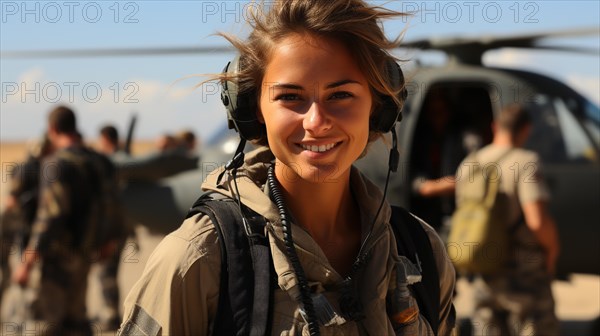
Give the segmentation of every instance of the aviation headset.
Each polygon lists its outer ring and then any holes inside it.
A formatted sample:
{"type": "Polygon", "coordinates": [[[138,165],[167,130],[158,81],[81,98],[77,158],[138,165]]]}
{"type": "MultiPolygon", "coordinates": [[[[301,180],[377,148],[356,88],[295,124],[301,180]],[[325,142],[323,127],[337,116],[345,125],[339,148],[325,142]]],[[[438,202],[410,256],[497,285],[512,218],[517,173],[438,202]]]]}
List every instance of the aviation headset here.
{"type": "MultiPolygon", "coordinates": [[[[265,126],[256,118],[257,105],[256,88],[243,93],[239,92],[238,82],[231,80],[224,80],[221,82],[222,88],[221,99],[227,110],[228,118],[229,128],[235,128],[242,139],[247,140],[257,139],[265,134],[265,126]]],[[[380,97],[381,102],[379,107],[374,111],[370,121],[370,130],[379,132],[386,133],[392,130],[397,122],[402,119],[402,105],[398,105],[391,96],[381,94],[380,97]]],[[[399,99],[403,103],[407,96],[407,92],[404,85],[404,77],[402,71],[397,63],[391,58],[389,58],[386,65],[387,79],[392,88],[402,88],[399,99]]],[[[232,61],[228,62],[223,71],[223,74],[227,74],[229,78],[235,78],[243,65],[243,60],[237,55],[232,61]]]]}

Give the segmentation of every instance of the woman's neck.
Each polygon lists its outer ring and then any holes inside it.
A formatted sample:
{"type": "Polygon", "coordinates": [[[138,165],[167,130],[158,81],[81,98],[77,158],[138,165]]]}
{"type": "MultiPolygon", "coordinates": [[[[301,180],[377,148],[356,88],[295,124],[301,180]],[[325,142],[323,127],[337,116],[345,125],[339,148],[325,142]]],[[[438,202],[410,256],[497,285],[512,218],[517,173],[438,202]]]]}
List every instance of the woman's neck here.
{"type": "Polygon", "coordinates": [[[276,165],[275,174],[284,194],[286,205],[291,211],[297,224],[306,229],[316,241],[327,241],[348,230],[349,226],[353,226],[359,221],[358,212],[350,187],[350,169],[334,181],[323,183],[315,183],[306,181],[299,178],[293,179],[285,178],[282,169],[278,169],[281,165],[276,165]]]}

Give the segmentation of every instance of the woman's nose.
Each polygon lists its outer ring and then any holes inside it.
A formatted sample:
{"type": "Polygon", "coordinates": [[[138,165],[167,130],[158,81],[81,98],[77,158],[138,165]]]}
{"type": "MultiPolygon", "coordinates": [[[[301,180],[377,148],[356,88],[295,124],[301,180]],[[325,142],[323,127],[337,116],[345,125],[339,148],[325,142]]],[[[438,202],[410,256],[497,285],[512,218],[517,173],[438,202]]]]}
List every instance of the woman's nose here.
{"type": "Polygon", "coordinates": [[[331,121],[326,112],[324,108],[317,102],[313,102],[310,108],[305,115],[303,125],[305,130],[306,130],[313,134],[317,135],[331,129],[332,125],[331,121]]]}

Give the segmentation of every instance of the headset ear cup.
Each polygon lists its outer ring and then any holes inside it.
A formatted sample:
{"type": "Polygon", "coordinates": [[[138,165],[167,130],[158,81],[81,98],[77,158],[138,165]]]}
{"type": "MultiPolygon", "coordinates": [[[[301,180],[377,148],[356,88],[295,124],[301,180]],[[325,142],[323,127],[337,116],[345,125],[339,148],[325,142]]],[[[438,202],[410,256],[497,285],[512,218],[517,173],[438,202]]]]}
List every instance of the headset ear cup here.
{"type": "MultiPolygon", "coordinates": [[[[239,86],[237,80],[221,80],[221,99],[227,111],[229,128],[234,128],[240,135],[240,137],[246,140],[252,140],[261,138],[265,133],[264,125],[257,119],[257,111],[256,90],[252,89],[244,92],[239,92],[239,86]]],[[[229,78],[237,78],[244,61],[240,56],[236,56],[233,60],[226,65],[223,72],[229,78]]]]}
{"type": "MultiPolygon", "coordinates": [[[[371,131],[374,131],[384,133],[389,132],[395,125],[395,123],[401,121],[402,117],[401,111],[402,109],[402,105],[398,105],[390,95],[380,95],[380,107],[374,111],[371,119],[370,126],[371,131]]],[[[401,102],[405,101],[407,94],[404,83],[404,77],[401,68],[391,57],[386,64],[386,70],[388,78],[388,82],[393,89],[403,88],[399,94],[398,98],[401,102]]]]}

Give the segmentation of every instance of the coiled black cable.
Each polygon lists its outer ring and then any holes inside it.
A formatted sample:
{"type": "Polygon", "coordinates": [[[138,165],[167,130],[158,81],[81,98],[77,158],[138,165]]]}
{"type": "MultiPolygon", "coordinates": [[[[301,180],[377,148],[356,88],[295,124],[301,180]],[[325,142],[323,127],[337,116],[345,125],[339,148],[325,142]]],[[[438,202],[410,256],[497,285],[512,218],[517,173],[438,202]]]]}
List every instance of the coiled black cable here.
{"type": "Polygon", "coordinates": [[[366,263],[369,257],[369,252],[365,252],[364,250],[385,202],[390,178],[391,172],[396,172],[399,164],[399,154],[397,146],[397,134],[394,126],[391,130],[392,136],[392,147],[390,151],[388,162],[388,169],[382,199],[370,227],[369,231],[360,246],[357,258],[352,265],[350,273],[344,279],[341,286],[340,307],[343,315],[351,320],[358,321],[362,320],[365,316],[362,305],[356,294],[355,289],[354,277],[357,273],[366,263]]]}
{"type": "Polygon", "coordinates": [[[269,188],[280,215],[283,229],[283,238],[287,256],[291,263],[297,278],[300,291],[300,296],[299,300],[306,315],[305,319],[308,325],[310,335],[316,336],[320,335],[319,325],[318,324],[310,290],[307,279],[299,259],[293,242],[291,225],[288,219],[283,197],[280,190],[279,185],[274,175],[274,169],[272,164],[268,171],[268,176],[267,180],[269,188]]]}

